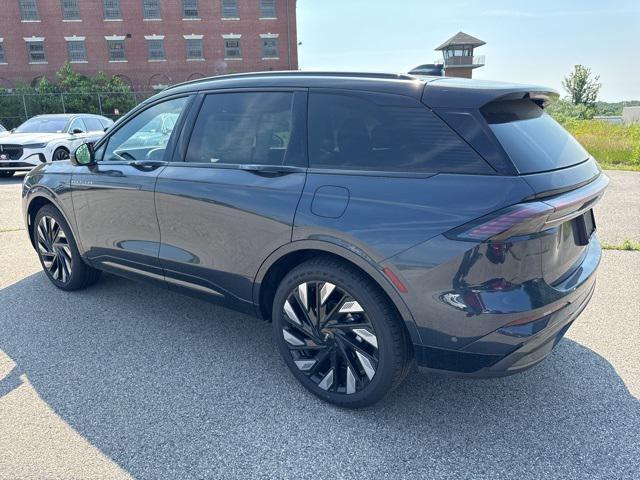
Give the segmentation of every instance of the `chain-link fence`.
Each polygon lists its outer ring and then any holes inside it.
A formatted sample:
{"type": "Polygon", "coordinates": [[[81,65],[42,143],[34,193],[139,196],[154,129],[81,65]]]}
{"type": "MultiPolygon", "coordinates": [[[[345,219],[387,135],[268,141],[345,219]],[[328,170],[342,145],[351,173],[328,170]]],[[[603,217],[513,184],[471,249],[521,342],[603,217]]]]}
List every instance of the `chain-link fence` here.
{"type": "Polygon", "coordinates": [[[16,127],[26,120],[36,115],[62,113],[88,113],[99,114],[115,120],[129,111],[140,102],[157,92],[151,91],[142,91],[142,92],[56,93],[25,94],[19,93],[0,94],[0,124],[9,129],[16,127]]]}

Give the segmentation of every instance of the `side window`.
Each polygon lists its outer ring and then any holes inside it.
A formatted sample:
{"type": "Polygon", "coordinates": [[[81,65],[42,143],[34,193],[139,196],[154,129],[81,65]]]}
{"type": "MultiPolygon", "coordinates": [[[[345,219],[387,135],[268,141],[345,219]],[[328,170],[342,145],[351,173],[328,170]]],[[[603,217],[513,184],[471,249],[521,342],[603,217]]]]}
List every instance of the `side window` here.
{"type": "Polygon", "coordinates": [[[311,93],[309,99],[309,143],[310,167],[317,168],[426,173],[448,172],[455,173],[494,173],[487,163],[440,119],[421,103],[408,97],[386,94],[350,93],[311,93]]]}
{"type": "Polygon", "coordinates": [[[187,103],[187,96],[166,101],[146,109],[130,119],[109,138],[104,152],[103,161],[160,160],[164,159],[165,150],[179,116],[187,103]]]}
{"type": "Polygon", "coordinates": [[[86,117],[83,119],[87,129],[87,131],[91,132],[102,131],[103,129],[101,122],[96,118],[92,117],[86,117]]]}
{"type": "Polygon", "coordinates": [[[246,164],[281,165],[295,163],[287,160],[287,153],[291,142],[294,119],[294,94],[286,92],[252,92],[250,93],[227,93],[211,94],[206,97],[196,120],[187,151],[186,161],[213,164],[246,164]]]}
{"type": "Polygon", "coordinates": [[[68,129],[69,134],[74,132],[74,130],[79,130],[84,133],[88,130],[87,129],[84,123],[81,118],[77,118],[72,121],[68,129]]]}

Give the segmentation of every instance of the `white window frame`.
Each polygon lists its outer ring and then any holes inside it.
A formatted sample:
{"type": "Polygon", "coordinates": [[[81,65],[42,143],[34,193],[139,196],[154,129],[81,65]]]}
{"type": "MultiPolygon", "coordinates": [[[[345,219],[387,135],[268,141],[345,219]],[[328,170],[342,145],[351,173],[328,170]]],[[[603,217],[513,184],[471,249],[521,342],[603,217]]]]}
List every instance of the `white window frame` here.
{"type": "Polygon", "coordinates": [[[81,16],[80,4],[80,0],[60,0],[62,17],[63,22],[78,22],[82,21],[81,16]],[[74,14],[71,18],[67,18],[66,15],[69,11],[74,14]],[[72,7],[72,11],[65,8],[65,4],[67,4],[67,7],[72,7]]]}
{"type": "Polygon", "coordinates": [[[25,37],[23,38],[26,44],[27,52],[27,58],[29,64],[48,64],[46,53],[45,44],[45,37],[33,37],[25,37]],[[43,60],[33,60],[32,57],[31,44],[35,44],[39,42],[42,46],[42,50],[43,60]]]}
{"type": "Polygon", "coordinates": [[[259,0],[260,15],[260,19],[264,20],[267,19],[277,19],[277,0],[259,0]],[[270,14],[272,8],[273,13],[272,15],[268,15],[270,14]],[[265,5],[265,3],[269,3],[269,5],[265,5]],[[265,9],[268,14],[265,14],[265,9]]]}
{"type": "Polygon", "coordinates": [[[71,37],[65,37],[65,41],[67,42],[67,51],[69,63],[88,63],[88,57],[85,40],[87,38],[83,36],[80,37],[75,35],[71,37]],[[71,48],[71,43],[82,44],[82,49],[84,54],[84,58],[75,60],[72,59],[71,48]]]}
{"type": "Polygon", "coordinates": [[[112,35],[114,36],[106,36],[104,37],[107,42],[107,46],[108,62],[111,63],[124,63],[128,62],[126,55],[126,47],[125,40],[126,36],[112,35]],[[122,46],[123,46],[122,50],[123,58],[121,59],[112,59],[111,52],[112,54],[111,46],[113,42],[121,42],[122,46]]]}
{"type": "Polygon", "coordinates": [[[163,62],[167,60],[166,55],[166,51],[164,41],[165,35],[147,35],[144,37],[147,42],[147,46],[148,62],[163,62]],[[162,58],[152,58],[152,45],[160,45],[161,47],[162,58]]]}
{"type": "Polygon", "coordinates": [[[143,0],[143,21],[158,21],[162,20],[162,4],[161,0],[143,0]],[[153,2],[150,7],[154,13],[157,8],[157,16],[147,16],[148,8],[147,3],[150,3],[153,2]]]}
{"type": "Polygon", "coordinates": [[[201,18],[200,4],[199,0],[182,0],[182,6],[181,4],[182,12],[182,20],[200,20],[201,18]],[[195,9],[196,11],[196,16],[188,16],[185,14],[188,8],[192,10],[195,9]]]}
{"type": "Polygon", "coordinates": [[[21,22],[25,23],[34,22],[40,22],[39,7],[38,0],[19,0],[19,5],[21,20],[21,22]]]}
{"type": "Polygon", "coordinates": [[[240,20],[239,13],[238,4],[238,0],[220,0],[220,15],[222,20],[240,20]],[[232,9],[233,11],[229,15],[225,15],[225,9],[232,9]],[[233,6],[232,4],[225,5],[226,2],[233,2],[233,6]]]}
{"type": "Polygon", "coordinates": [[[120,0],[102,0],[103,10],[103,21],[122,21],[122,12],[121,7],[120,0]],[[109,16],[108,12],[112,10],[117,10],[117,16],[109,16]]]}
{"type": "Polygon", "coordinates": [[[185,55],[186,61],[205,61],[204,54],[204,50],[203,35],[198,35],[193,34],[189,35],[183,35],[185,42],[185,55]],[[189,41],[198,41],[200,46],[200,57],[189,57],[189,41]]]}
{"type": "Polygon", "coordinates": [[[7,65],[6,58],[6,53],[4,47],[4,38],[0,37],[0,53],[1,51],[0,60],[0,65],[7,65]]]}

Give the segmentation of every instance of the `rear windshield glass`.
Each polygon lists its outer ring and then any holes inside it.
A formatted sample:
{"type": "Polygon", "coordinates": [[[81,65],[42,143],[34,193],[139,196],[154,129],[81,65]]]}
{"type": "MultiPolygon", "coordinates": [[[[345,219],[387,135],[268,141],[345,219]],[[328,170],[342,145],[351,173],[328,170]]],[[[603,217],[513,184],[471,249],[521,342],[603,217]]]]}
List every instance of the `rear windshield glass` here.
{"type": "Polygon", "coordinates": [[[541,108],[531,101],[527,99],[492,103],[482,108],[482,112],[492,131],[519,172],[523,174],[554,170],[570,166],[586,160],[589,156],[588,152],[561,126],[541,108]]]}

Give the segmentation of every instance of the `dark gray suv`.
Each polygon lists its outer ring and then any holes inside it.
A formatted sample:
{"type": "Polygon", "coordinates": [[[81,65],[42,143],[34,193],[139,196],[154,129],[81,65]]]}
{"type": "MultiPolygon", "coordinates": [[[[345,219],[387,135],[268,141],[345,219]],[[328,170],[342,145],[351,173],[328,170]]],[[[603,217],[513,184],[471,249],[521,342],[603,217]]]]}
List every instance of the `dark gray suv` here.
{"type": "Polygon", "coordinates": [[[592,209],[609,182],[592,157],[543,110],[558,94],[542,87],[404,75],[284,72],[225,76],[176,85],[140,104],[93,146],[81,145],[69,161],[42,165],[26,176],[23,191],[25,217],[30,238],[52,283],[65,291],[87,287],[97,280],[102,270],[213,300],[273,322],[275,342],[292,373],[308,390],[325,400],[348,408],[373,404],[402,382],[413,364],[440,372],[474,376],[506,375],[532,367],[547,356],[590,300],[601,255],[592,209]]]}

